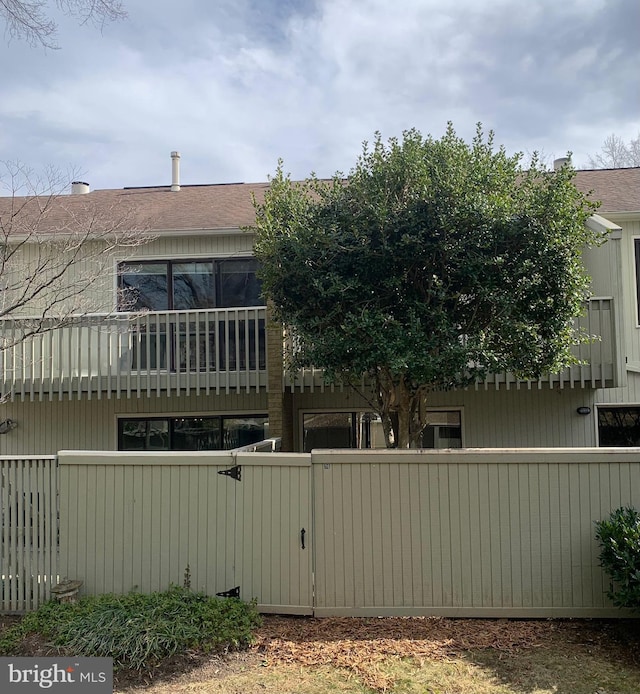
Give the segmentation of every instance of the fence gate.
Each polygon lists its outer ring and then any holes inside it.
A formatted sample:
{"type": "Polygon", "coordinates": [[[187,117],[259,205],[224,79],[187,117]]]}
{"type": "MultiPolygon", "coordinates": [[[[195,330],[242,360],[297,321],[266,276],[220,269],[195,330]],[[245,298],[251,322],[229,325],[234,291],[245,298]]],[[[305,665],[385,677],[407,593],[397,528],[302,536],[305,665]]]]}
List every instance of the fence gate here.
{"type": "Polygon", "coordinates": [[[314,541],[312,530],[311,477],[311,456],[282,453],[251,453],[237,455],[235,462],[242,475],[236,486],[236,572],[240,598],[247,600],[256,599],[261,612],[304,615],[313,613],[312,564],[314,541]]]}
{"type": "Polygon", "coordinates": [[[18,458],[0,458],[0,577],[1,583],[0,612],[22,612],[35,609],[49,597],[50,588],[58,582],[58,514],[57,491],[57,461],[55,456],[40,457],[26,456],[18,458]]]}

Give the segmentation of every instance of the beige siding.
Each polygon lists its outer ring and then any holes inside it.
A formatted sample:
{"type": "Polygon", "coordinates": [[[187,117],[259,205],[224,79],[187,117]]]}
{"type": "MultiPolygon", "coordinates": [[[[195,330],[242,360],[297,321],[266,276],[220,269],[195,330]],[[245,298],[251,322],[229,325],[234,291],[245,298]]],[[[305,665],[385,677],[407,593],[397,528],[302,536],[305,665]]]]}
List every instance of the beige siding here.
{"type": "Polygon", "coordinates": [[[237,413],[267,414],[267,394],[245,393],[237,394],[233,393],[228,395],[172,396],[149,397],[93,400],[59,400],[39,402],[17,401],[0,405],[0,421],[8,417],[17,422],[17,427],[5,435],[0,436],[0,456],[13,455],[52,455],[61,450],[75,449],[82,450],[115,450],[117,446],[117,416],[122,415],[142,415],[215,414],[237,413]]]}
{"type": "MultiPolygon", "coordinates": [[[[80,278],[82,285],[87,287],[79,301],[70,301],[58,308],[75,312],[108,312],[115,309],[115,290],[117,282],[117,265],[119,261],[141,258],[155,258],[162,259],[249,255],[253,248],[253,235],[240,232],[234,234],[214,232],[204,235],[159,236],[132,248],[121,247],[103,257],[96,250],[104,246],[104,242],[89,242],[85,244],[88,261],[76,260],[61,286],[69,286],[80,278]]],[[[19,286],[19,278],[26,276],[24,268],[40,266],[42,253],[57,254],[57,247],[29,244],[22,247],[13,260],[13,264],[7,271],[8,276],[7,283],[11,283],[15,274],[14,285],[19,286]]],[[[47,306],[46,294],[20,311],[20,315],[34,315],[47,306]]]]}
{"type": "MultiPolygon", "coordinates": [[[[577,415],[576,409],[581,406],[593,406],[596,391],[586,388],[544,389],[529,389],[525,386],[518,388],[496,390],[492,387],[431,394],[428,406],[435,409],[453,408],[462,410],[463,447],[563,447],[596,445],[595,432],[595,411],[588,416],[577,415]]],[[[296,446],[301,447],[302,414],[306,412],[339,410],[348,411],[371,408],[366,401],[354,393],[347,390],[336,392],[294,394],[294,405],[296,416],[296,446]]]]}
{"type": "Polygon", "coordinates": [[[628,403],[640,406],[640,328],[638,322],[636,292],[636,282],[634,239],[640,237],[640,220],[618,220],[612,215],[614,219],[622,228],[620,269],[618,273],[622,287],[623,295],[621,305],[618,309],[621,324],[620,335],[624,357],[628,367],[626,384],[621,387],[596,390],[595,401],[599,403],[620,404],[628,403]]]}
{"type": "Polygon", "coordinates": [[[60,573],[84,582],[83,591],[90,593],[165,590],[171,583],[182,585],[188,566],[192,588],[212,595],[239,587],[242,600],[256,599],[263,611],[310,613],[312,608],[311,577],[312,547],[300,548],[300,528],[310,529],[310,457],[263,454],[236,457],[229,452],[120,454],[91,452],[62,452],[60,456],[60,573]],[[242,465],[240,481],[217,473],[238,464],[242,465]]]}
{"type": "Polygon", "coordinates": [[[593,522],[623,504],[640,505],[640,455],[635,451],[617,449],[573,451],[548,449],[515,451],[377,452],[330,451],[313,453],[316,561],[316,615],[435,614],[453,616],[600,616],[621,614],[605,599],[606,582],[598,562],[593,522]]]}
{"type": "Polygon", "coordinates": [[[127,258],[175,258],[179,257],[192,258],[210,256],[230,256],[252,254],[254,239],[252,234],[240,232],[233,234],[221,232],[212,232],[204,235],[159,236],[154,240],[135,249],[129,254],[127,258]]]}

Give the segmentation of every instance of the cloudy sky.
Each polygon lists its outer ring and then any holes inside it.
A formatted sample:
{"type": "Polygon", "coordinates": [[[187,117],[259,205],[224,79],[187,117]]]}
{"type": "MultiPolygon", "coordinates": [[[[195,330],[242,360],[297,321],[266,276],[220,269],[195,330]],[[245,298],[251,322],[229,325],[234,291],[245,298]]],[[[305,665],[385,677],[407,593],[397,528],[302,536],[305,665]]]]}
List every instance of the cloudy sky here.
{"type": "Polygon", "coordinates": [[[21,160],[38,170],[48,165],[79,170],[93,188],[170,184],[170,150],[181,151],[182,183],[254,182],[266,180],[281,157],[294,177],[349,171],[364,141],[380,130],[385,139],[411,126],[440,137],[450,119],[460,135],[469,138],[480,120],[510,152],[541,150],[549,160],[572,150],[575,166],[584,168],[610,132],[629,140],[640,132],[640,0],[309,0],[124,0],[129,19],[98,30],[59,16],[58,50],[42,50],[16,40],[0,42],[0,160],[21,160]]]}

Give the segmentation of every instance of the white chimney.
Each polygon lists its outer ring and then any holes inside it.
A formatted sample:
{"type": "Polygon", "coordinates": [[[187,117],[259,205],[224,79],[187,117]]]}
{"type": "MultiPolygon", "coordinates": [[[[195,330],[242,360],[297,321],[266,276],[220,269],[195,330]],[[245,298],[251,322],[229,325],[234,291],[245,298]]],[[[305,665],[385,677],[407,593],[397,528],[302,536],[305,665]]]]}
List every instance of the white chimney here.
{"type": "Polygon", "coordinates": [[[172,167],[172,178],[171,191],[175,192],[180,190],[180,153],[176,151],[171,151],[172,167]]]}
{"type": "Polygon", "coordinates": [[[90,187],[89,183],[84,182],[80,181],[74,181],[71,185],[71,194],[73,195],[84,194],[88,194],[90,191],[90,187]]]}
{"type": "Polygon", "coordinates": [[[571,161],[570,157],[561,157],[563,158],[558,158],[554,160],[553,167],[554,165],[554,171],[559,171],[562,167],[566,165],[570,165],[571,161]]]}

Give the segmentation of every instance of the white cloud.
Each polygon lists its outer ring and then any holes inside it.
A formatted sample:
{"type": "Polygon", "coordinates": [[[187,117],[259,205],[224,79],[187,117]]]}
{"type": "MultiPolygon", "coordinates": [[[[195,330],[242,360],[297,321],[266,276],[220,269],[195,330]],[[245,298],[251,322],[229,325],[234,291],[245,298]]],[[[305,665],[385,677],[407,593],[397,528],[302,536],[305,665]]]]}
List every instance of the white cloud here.
{"type": "MultiPolygon", "coordinates": [[[[74,163],[86,170],[95,187],[168,183],[170,150],[181,149],[185,183],[265,179],[281,155],[294,176],[304,176],[314,169],[320,176],[351,168],[363,139],[370,139],[376,129],[388,137],[412,126],[439,136],[451,119],[462,136],[470,137],[478,120],[496,129],[497,141],[514,150],[575,151],[575,162],[584,162],[611,131],[630,138],[640,127],[639,107],[630,90],[637,79],[639,52],[632,28],[639,11],[634,0],[572,0],[560,3],[550,0],[465,0],[455,3],[432,0],[404,0],[401,6],[381,0],[323,0],[315,4],[191,0],[181,5],[130,0],[131,22],[110,28],[104,37],[64,25],[63,51],[45,56],[18,48],[19,66],[0,86],[1,145],[6,156],[36,163],[74,163]]],[[[14,56],[15,44],[0,53],[14,56]]]]}

